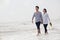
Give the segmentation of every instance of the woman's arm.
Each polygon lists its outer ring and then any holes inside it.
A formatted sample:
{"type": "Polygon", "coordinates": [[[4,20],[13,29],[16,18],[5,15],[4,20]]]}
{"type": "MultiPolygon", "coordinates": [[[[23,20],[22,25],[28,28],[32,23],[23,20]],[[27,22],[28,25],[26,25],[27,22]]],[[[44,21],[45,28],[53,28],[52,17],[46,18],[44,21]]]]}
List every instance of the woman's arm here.
{"type": "Polygon", "coordinates": [[[48,14],[47,15],[48,20],[50,23],[50,18],[48,14]]]}
{"type": "Polygon", "coordinates": [[[50,20],[49,15],[47,15],[50,25],[51,27],[52,25],[52,24],[50,20]]]}

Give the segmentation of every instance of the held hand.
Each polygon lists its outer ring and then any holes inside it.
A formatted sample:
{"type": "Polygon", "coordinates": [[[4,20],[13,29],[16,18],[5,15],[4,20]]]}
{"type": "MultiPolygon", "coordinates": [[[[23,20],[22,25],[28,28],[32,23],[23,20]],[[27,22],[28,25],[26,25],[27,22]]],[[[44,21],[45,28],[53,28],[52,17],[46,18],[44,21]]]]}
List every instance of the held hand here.
{"type": "Polygon", "coordinates": [[[41,21],[41,24],[43,24],[43,21],[41,21]]]}

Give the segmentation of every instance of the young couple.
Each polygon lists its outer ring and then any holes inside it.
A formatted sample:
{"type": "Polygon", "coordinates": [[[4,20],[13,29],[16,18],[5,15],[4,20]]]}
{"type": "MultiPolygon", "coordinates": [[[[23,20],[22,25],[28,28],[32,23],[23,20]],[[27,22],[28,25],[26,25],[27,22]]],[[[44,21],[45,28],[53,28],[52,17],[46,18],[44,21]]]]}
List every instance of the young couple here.
{"type": "Polygon", "coordinates": [[[45,35],[46,34],[48,33],[47,28],[49,22],[50,24],[50,19],[48,13],[47,14],[47,9],[44,8],[43,11],[43,15],[42,17],[42,12],[39,11],[39,6],[35,6],[36,13],[35,11],[32,18],[32,24],[33,22],[34,17],[35,19],[35,23],[37,27],[37,30],[38,34],[36,35],[39,35],[41,33],[40,28],[40,24],[42,23],[44,27],[45,31],[45,35]]]}

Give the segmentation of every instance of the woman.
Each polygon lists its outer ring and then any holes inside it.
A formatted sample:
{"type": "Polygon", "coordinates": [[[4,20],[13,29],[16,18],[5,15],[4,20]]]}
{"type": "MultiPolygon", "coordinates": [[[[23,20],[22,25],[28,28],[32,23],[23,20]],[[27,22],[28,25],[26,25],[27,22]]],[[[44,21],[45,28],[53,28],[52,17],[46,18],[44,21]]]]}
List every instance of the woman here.
{"type": "Polygon", "coordinates": [[[43,12],[43,25],[45,30],[45,34],[49,33],[47,31],[48,22],[49,23],[51,24],[49,16],[46,9],[44,7],[43,12]]]}

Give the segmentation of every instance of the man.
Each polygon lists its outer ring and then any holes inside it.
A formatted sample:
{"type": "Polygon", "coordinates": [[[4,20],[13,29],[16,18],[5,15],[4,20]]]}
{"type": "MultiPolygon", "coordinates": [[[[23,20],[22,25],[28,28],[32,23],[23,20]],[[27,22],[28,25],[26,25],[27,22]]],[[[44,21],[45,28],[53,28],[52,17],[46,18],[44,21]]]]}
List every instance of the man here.
{"type": "Polygon", "coordinates": [[[40,29],[40,25],[43,21],[42,16],[42,14],[39,10],[39,6],[35,6],[36,13],[35,11],[32,18],[32,24],[33,22],[34,17],[35,19],[35,23],[37,27],[37,34],[38,36],[40,32],[41,34],[40,29]]]}

